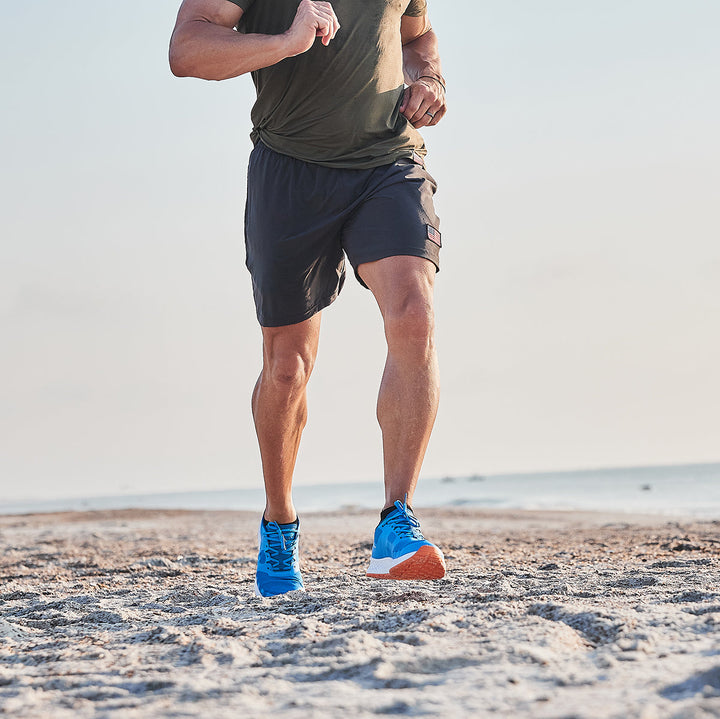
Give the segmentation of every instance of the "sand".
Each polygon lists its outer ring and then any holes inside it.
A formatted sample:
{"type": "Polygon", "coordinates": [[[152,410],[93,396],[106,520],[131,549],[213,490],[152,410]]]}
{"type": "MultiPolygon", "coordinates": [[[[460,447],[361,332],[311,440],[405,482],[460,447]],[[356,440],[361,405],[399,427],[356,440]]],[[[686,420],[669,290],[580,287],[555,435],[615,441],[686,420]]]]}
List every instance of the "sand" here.
{"type": "Polygon", "coordinates": [[[420,510],[425,532],[445,549],[449,570],[445,579],[434,582],[391,582],[364,578],[376,514],[362,511],[302,516],[302,565],[308,593],[264,600],[253,596],[257,517],[237,512],[117,511],[0,517],[0,714],[16,717],[201,717],[209,719],[251,717],[490,716],[548,718],[592,717],[693,719],[720,716],[720,522],[582,513],[420,510]]]}

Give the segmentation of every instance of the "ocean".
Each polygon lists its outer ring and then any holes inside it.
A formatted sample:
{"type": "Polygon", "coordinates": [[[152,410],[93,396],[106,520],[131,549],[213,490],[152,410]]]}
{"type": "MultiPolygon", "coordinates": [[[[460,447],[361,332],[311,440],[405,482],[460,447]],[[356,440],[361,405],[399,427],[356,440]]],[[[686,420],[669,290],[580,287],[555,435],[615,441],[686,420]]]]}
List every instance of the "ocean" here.
{"type": "MultiPolygon", "coordinates": [[[[421,479],[413,503],[416,507],[459,507],[548,510],[586,510],[690,516],[700,518],[720,518],[720,463],[511,474],[497,474],[421,479]]],[[[259,488],[246,489],[89,497],[0,503],[0,514],[15,514],[39,512],[135,508],[226,510],[260,511],[264,505],[264,492],[259,488]]],[[[347,508],[380,508],[383,502],[382,481],[373,482],[325,485],[299,485],[294,490],[294,499],[299,512],[326,511],[347,508]]]]}

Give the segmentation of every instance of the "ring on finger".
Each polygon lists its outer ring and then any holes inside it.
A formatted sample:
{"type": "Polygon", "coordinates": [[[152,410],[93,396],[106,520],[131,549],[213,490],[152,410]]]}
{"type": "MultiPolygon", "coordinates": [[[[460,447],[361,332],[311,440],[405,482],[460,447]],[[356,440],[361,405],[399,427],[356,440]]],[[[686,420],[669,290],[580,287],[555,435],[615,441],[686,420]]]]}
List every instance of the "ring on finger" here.
{"type": "Polygon", "coordinates": [[[434,118],[434,114],[428,111],[426,111],[425,114],[426,115],[431,116],[429,117],[434,118]]]}

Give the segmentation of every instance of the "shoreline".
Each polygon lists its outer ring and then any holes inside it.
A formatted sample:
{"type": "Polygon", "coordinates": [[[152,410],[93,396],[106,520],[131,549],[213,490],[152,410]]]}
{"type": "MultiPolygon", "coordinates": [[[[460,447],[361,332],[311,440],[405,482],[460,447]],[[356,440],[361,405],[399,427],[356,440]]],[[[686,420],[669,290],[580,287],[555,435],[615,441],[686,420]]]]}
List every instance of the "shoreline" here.
{"type": "Polygon", "coordinates": [[[455,509],[417,509],[426,535],[446,552],[447,577],[433,582],[394,582],[364,577],[377,513],[364,510],[301,514],[301,565],[308,592],[274,599],[256,598],[253,594],[257,512],[170,510],[122,510],[0,516],[0,713],[19,717],[206,717],[263,717],[274,711],[290,717],[408,715],[443,716],[469,713],[527,718],[698,719],[720,714],[720,521],[614,513],[455,509]]]}
{"type": "MultiPolygon", "coordinates": [[[[711,523],[720,520],[686,513],[663,514],[659,513],[609,510],[496,508],[492,507],[443,507],[418,505],[415,509],[419,516],[429,517],[431,521],[448,517],[501,524],[505,522],[516,523],[539,521],[561,526],[576,524],[626,523],[641,526],[653,526],[671,523],[711,523]]],[[[17,520],[45,521],[49,523],[64,522],[119,520],[134,520],[158,517],[200,517],[215,516],[225,518],[235,518],[241,522],[258,520],[259,510],[132,507],[125,508],[33,511],[18,513],[0,513],[0,528],[17,520]]],[[[313,522],[325,519],[332,521],[340,517],[377,517],[379,510],[351,505],[327,511],[313,510],[298,513],[304,519],[310,518],[313,522]]]]}
{"type": "MultiPolygon", "coordinates": [[[[414,503],[426,507],[476,510],[515,509],[521,511],[594,511],[646,513],[668,516],[675,514],[693,516],[699,519],[720,517],[720,463],[642,466],[461,476],[423,477],[418,485],[414,503]]],[[[123,509],[253,510],[260,511],[266,502],[261,484],[253,486],[217,489],[112,494],[91,496],[18,498],[0,503],[0,511],[10,514],[44,513],[123,509]]],[[[381,481],[377,480],[336,484],[294,484],[294,495],[299,510],[330,512],[354,508],[375,509],[384,499],[381,481]]]]}

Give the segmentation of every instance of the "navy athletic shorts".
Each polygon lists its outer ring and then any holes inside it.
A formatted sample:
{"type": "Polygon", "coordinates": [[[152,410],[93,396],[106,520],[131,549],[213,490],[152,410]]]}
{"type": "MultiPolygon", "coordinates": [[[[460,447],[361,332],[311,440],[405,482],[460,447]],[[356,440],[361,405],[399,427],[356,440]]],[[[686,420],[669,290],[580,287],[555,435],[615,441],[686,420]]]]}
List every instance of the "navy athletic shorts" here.
{"type": "Polygon", "coordinates": [[[439,221],[432,204],[437,184],[421,163],[410,158],[403,158],[393,163],[369,169],[337,169],[310,163],[277,153],[259,141],[250,155],[247,186],[248,191],[245,215],[246,263],[251,274],[258,321],[262,326],[273,327],[294,324],[306,320],[335,300],[345,282],[345,254],[354,268],[357,279],[364,285],[356,272],[359,265],[392,256],[409,255],[427,258],[439,269],[440,236],[439,221]]]}

